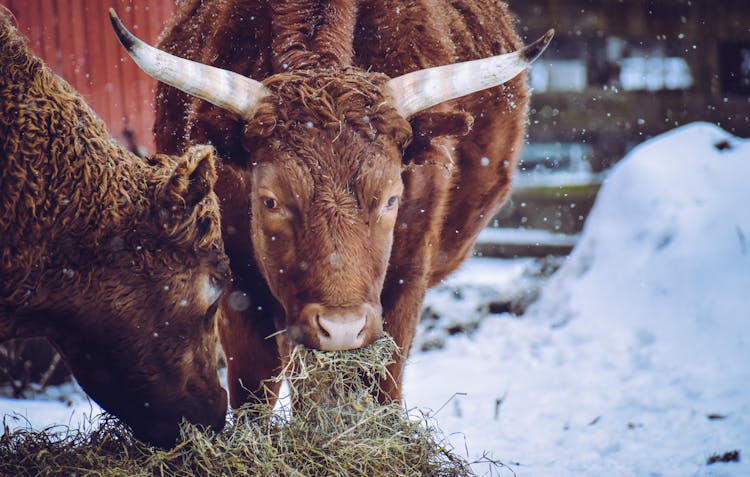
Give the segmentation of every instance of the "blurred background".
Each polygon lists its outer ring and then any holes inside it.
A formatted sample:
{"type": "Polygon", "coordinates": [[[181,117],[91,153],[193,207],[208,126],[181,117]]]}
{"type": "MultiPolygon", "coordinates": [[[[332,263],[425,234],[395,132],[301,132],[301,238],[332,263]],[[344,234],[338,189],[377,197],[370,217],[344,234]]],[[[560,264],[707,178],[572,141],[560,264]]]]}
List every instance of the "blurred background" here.
{"type": "MultiPolygon", "coordinates": [[[[739,137],[750,137],[750,3],[744,0],[529,0],[509,2],[526,41],[532,41],[551,27],[556,29],[556,36],[547,51],[533,66],[529,77],[533,91],[528,140],[519,169],[513,197],[502,212],[496,225],[546,230],[571,235],[580,231],[601,182],[607,171],[634,146],[652,137],[679,126],[696,121],[710,122],[739,137]]],[[[518,246],[497,250],[506,254],[545,253],[558,249],[520,242],[518,246]]],[[[567,240],[546,240],[553,243],[574,243],[574,236],[567,240]]]]}
{"type": "MultiPolygon", "coordinates": [[[[553,27],[557,32],[551,46],[530,70],[529,79],[533,92],[527,145],[520,162],[511,198],[481,236],[475,254],[502,257],[563,257],[573,248],[606,173],[634,146],[658,134],[693,121],[708,121],[739,137],[750,137],[750,10],[748,0],[529,0],[508,2],[518,19],[518,29],[528,43],[553,27]]],[[[52,69],[70,82],[109,126],[112,135],[142,156],[154,152],[152,136],[154,81],[141,72],[120,47],[110,27],[107,10],[113,6],[127,26],[138,36],[153,45],[177,6],[178,1],[92,0],[5,0],[0,2],[14,13],[20,31],[29,38],[30,46],[52,69]]],[[[42,343],[27,342],[20,348],[13,345],[0,346],[0,380],[12,394],[22,395],[32,382],[53,382],[65,378],[62,362],[42,343]],[[33,361],[28,356],[45,356],[33,361]]]]}

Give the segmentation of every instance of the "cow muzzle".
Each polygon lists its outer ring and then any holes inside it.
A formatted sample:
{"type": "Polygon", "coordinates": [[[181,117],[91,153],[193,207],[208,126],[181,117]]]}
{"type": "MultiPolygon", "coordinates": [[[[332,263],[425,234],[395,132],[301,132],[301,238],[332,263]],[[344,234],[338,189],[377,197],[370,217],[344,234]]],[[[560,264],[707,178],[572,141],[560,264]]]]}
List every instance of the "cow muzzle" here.
{"type": "Polygon", "coordinates": [[[216,383],[212,388],[210,394],[182,395],[174,396],[167,400],[163,399],[153,399],[147,407],[129,408],[127,416],[123,416],[123,420],[129,424],[136,438],[162,448],[170,448],[174,446],[180,436],[180,423],[183,418],[192,424],[208,428],[217,433],[221,431],[225,424],[228,401],[226,391],[216,383]]]}
{"type": "Polygon", "coordinates": [[[367,346],[383,335],[383,330],[381,314],[378,307],[368,304],[352,307],[329,307],[316,303],[305,305],[302,310],[298,329],[300,336],[292,336],[292,338],[309,347],[315,348],[326,351],[348,350],[367,346]]]}

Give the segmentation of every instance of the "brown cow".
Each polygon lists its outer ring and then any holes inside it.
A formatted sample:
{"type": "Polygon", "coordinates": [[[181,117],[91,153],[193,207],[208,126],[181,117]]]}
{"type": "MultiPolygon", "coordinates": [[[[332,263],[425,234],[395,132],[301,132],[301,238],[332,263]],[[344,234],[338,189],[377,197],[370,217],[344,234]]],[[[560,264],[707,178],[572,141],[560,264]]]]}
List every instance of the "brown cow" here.
{"type": "MultiPolygon", "coordinates": [[[[145,45],[113,21],[122,43],[147,73],[203,101],[163,85],[157,92],[156,140],[160,148],[176,154],[197,141],[214,143],[222,159],[216,191],[222,203],[223,234],[234,277],[234,292],[223,301],[219,333],[229,361],[229,383],[232,406],[254,398],[260,382],[275,373],[295,342],[326,350],[353,348],[369,344],[385,329],[408,356],[425,291],[455,269],[471,250],[476,237],[508,195],[512,170],[523,141],[528,95],[524,77],[517,75],[546,47],[552,33],[523,49],[505,5],[495,1],[278,1],[207,0],[186,2],[166,33],[160,51],[145,45]]],[[[387,398],[399,399],[403,365],[401,357],[390,369],[393,377],[382,384],[387,398]]]]}
{"type": "Polygon", "coordinates": [[[212,191],[216,178],[212,147],[195,145],[181,157],[157,155],[145,161],[117,145],[80,96],[31,53],[0,8],[0,339],[45,336],[57,347],[84,390],[104,408],[123,419],[138,437],[162,446],[174,443],[181,418],[218,429],[224,425],[227,397],[217,378],[215,310],[228,267],[221,239],[218,201],[212,191]]]}

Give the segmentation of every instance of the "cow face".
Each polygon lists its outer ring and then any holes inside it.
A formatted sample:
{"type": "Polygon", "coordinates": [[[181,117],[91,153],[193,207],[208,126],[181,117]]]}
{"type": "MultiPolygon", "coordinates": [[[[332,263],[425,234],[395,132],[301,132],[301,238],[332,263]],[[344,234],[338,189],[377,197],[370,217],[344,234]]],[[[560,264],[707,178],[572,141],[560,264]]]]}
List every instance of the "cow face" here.
{"type": "Polygon", "coordinates": [[[249,155],[251,226],[250,232],[257,263],[273,294],[285,310],[285,323],[278,324],[288,341],[326,350],[352,349],[369,344],[380,336],[383,328],[380,298],[393,239],[393,232],[402,193],[402,148],[409,135],[409,124],[387,105],[369,77],[353,73],[345,80],[318,74],[295,74],[272,78],[267,83],[277,91],[265,111],[246,127],[246,145],[249,155]],[[266,124],[275,124],[269,132],[266,124]]]}
{"type": "Polygon", "coordinates": [[[138,437],[158,445],[167,446],[175,442],[181,418],[219,430],[224,426],[227,398],[217,378],[217,337],[215,329],[215,315],[228,267],[221,242],[218,202],[212,190],[215,179],[212,148],[195,146],[183,158],[156,156],[148,168],[152,171],[150,207],[144,207],[139,216],[123,218],[90,253],[91,265],[70,277],[65,283],[78,283],[83,289],[80,302],[73,306],[75,316],[58,319],[57,331],[51,336],[86,392],[105,408],[128,423],[138,437]]]}

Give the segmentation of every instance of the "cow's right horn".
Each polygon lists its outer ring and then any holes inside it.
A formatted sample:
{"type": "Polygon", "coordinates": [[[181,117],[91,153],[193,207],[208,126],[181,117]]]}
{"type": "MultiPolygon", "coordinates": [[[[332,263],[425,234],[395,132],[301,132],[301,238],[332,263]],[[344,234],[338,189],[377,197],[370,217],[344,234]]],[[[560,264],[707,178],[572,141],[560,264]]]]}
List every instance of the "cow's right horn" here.
{"type": "Polygon", "coordinates": [[[406,118],[440,103],[505,83],[526,69],[545,49],[554,35],[554,30],[549,30],[546,34],[531,44],[517,51],[487,58],[418,70],[391,79],[387,85],[394,106],[406,118]]]}
{"type": "Polygon", "coordinates": [[[219,107],[235,113],[247,120],[253,118],[261,99],[271,93],[261,83],[234,72],[199,63],[172,55],[151,46],[139,39],[126,29],[114,10],[110,8],[109,13],[112,24],[119,41],[142,70],[155,79],[209,102],[219,107]]]}

